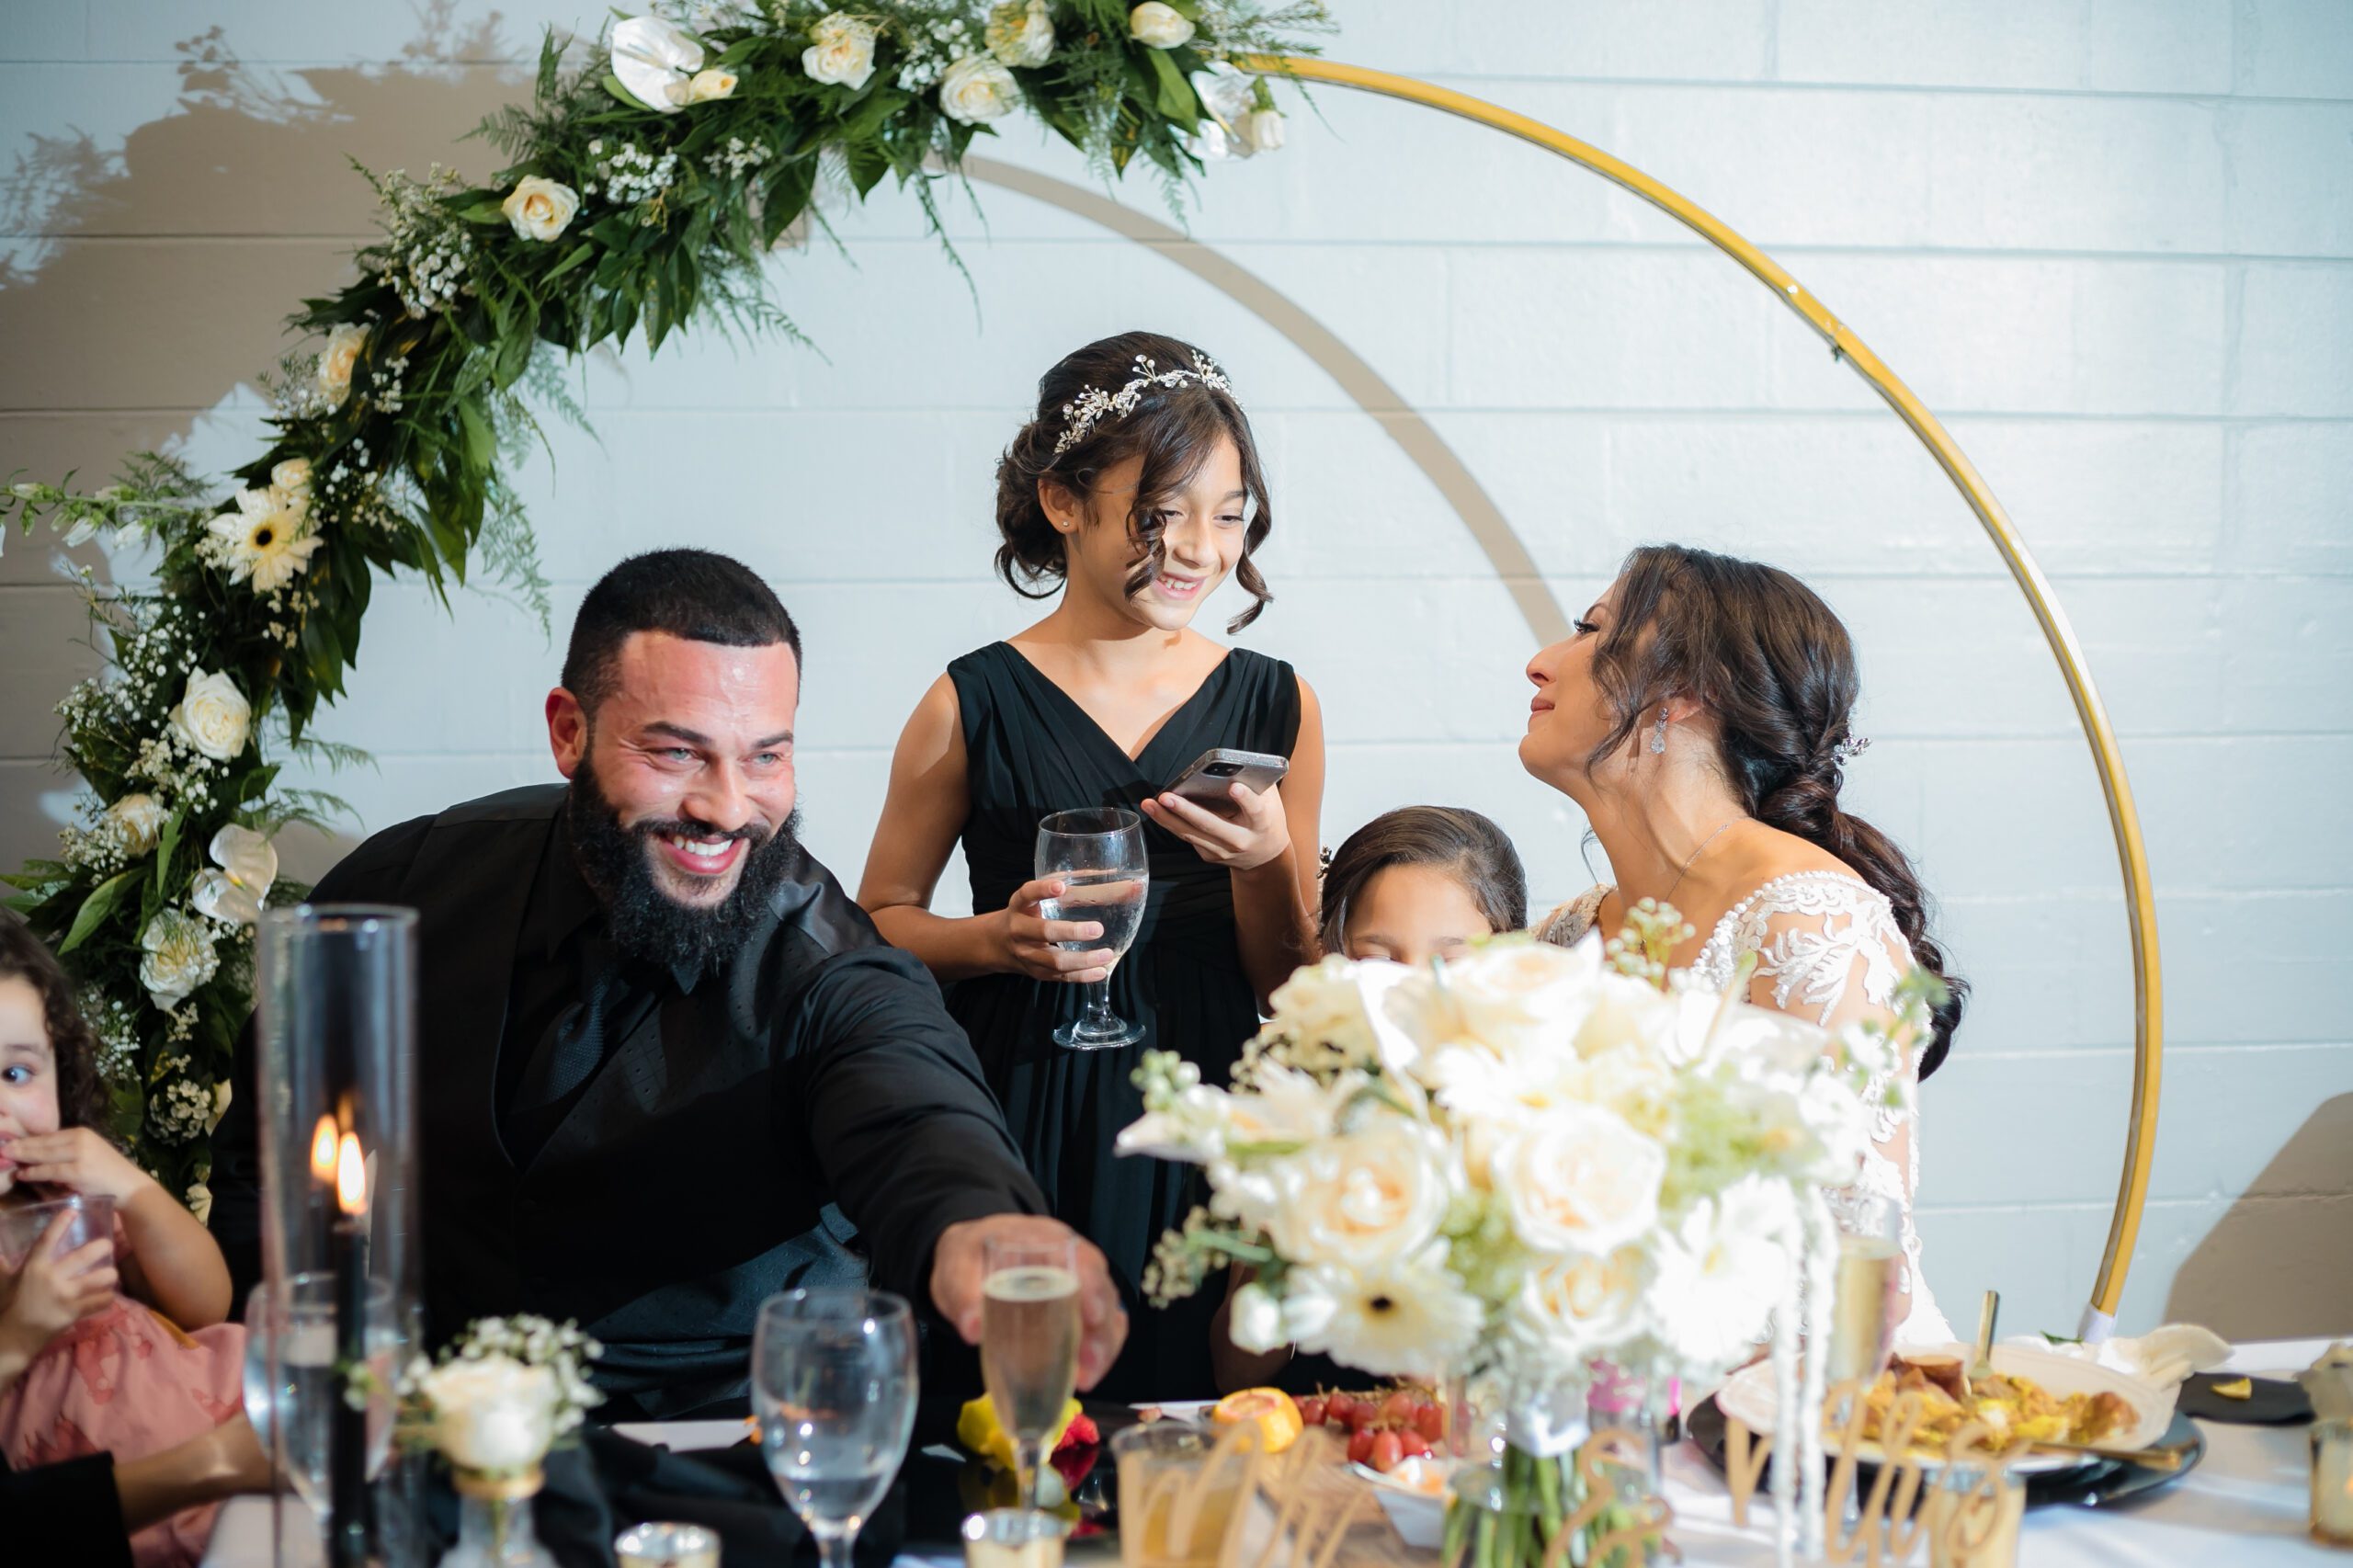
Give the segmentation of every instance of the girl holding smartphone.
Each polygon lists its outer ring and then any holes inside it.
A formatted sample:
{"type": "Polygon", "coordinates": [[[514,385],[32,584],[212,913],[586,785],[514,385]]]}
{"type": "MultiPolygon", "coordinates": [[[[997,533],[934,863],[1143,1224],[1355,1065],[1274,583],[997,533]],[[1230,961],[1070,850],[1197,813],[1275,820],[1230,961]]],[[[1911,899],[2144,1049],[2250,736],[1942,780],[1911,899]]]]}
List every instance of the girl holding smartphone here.
{"type": "Polygon", "coordinates": [[[1315,695],[1286,663],[1217,643],[1190,628],[1196,608],[1230,575],[1255,599],[1227,630],[1248,625],[1270,597],[1252,559],[1271,528],[1271,506],[1251,430],[1224,375],[1192,346],[1157,334],[1130,333],[1087,345],[1042,377],[1035,416],[1017,436],[998,465],[998,571],[1019,594],[1060,600],[1036,625],[955,661],[919,702],[900,742],[858,898],[887,938],[919,956],[942,983],[1054,1213],[1103,1248],[1134,1314],[1126,1353],[1097,1391],[1098,1398],[1178,1399],[1213,1394],[1209,1331],[1215,1292],[1158,1311],[1141,1306],[1140,1285],[1156,1241],[1199,1200],[1192,1171],[1154,1159],[1114,1156],[1115,1135],[1142,1112],[1131,1075],[1145,1050],[1176,1050],[1222,1085],[1272,990],[1315,954],[1316,824],[1325,767],[1315,695]],[[1149,892],[1139,934],[1124,958],[1085,945],[1102,934],[1095,922],[1046,919],[1040,906],[1062,890],[1031,873],[1040,819],[1061,810],[1121,806],[1141,813],[1150,858],[1149,892]],[[1109,975],[1112,1010],[1142,1028],[1138,1043],[1086,1052],[1054,1044],[1053,1029],[1077,1015],[1083,986],[1109,975]],[[1267,789],[1169,790],[1194,760],[1220,746],[1289,759],[1288,774],[1267,789]],[[961,842],[969,867],[973,916],[941,917],[927,907],[951,850],[961,842]]]}

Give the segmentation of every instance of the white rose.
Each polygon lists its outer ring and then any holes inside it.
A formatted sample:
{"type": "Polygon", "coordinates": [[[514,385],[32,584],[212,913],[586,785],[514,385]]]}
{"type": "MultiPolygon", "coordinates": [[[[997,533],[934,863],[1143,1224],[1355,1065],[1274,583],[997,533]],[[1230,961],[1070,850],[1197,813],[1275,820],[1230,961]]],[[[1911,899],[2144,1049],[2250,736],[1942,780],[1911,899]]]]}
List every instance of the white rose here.
{"type": "Polygon", "coordinates": [[[803,73],[818,83],[842,85],[855,91],[863,87],[872,75],[877,36],[874,25],[836,12],[821,19],[811,30],[812,43],[801,54],[803,73]]]}
{"type": "Polygon", "coordinates": [[[1625,1247],[1604,1256],[1572,1256],[1549,1261],[1529,1271],[1508,1311],[1507,1321],[1512,1335],[1550,1361],[1574,1366],[1625,1343],[1642,1330],[1645,1266],[1640,1248],[1625,1247]]]}
{"type": "Polygon", "coordinates": [[[616,23],[611,35],[611,65],[613,74],[629,94],[648,108],[663,113],[675,112],[686,103],[688,81],[704,67],[704,51],[692,35],[655,17],[634,17],[616,23]]]}
{"type": "Polygon", "coordinates": [[[733,96],[738,84],[738,76],[733,73],[711,67],[699,73],[688,82],[687,94],[688,103],[699,103],[724,99],[733,96]]]}
{"type": "Polygon", "coordinates": [[[1604,1254],[1642,1236],[1656,1221],[1658,1198],[1668,1163],[1665,1150],[1612,1112],[1598,1107],[1573,1103],[1554,1108],[1497,1158],[1494,1185],[1505,1199],[1516,1233],[1526,1244],[1540,1252],[1604,1254]]]}
{"type": "Polygon", "coordinates": [[[422,1391],[434,1407],[433,1443],[457,1468],[480,1471],[521,1471],[539,1464],[552,1442],[557,1389],[553,1373],[547,1368],[528,1366],[506,1356],[456,1360],[435,1369],[422,1380],[422,1391]]]}
{"type": "Polygon", "coordinates": [[[1254,1353],[1270,1352],[1289,1342],[1284,1331],[1282,1306],[1267,1288],[1254,1281],[1240,1288],[1232,1298],[1230,1312],[1230,1338],[1237,1347],[1254,1353]]]}
{"type": "Polygon", "coordinates": [[[168,814],[153,795],[141,792],[123,796],[107,808],[106,817],[120,830],[126,849],[133,856],[146,854],[154,848],[162,827],[168,814]]]}
{"type": "Polygon", "coordinates": [[[272,467],[270,485],[290,498],[308,491],[312,473],[312,465],[309,460],[298,457],[285,460],[272,467]]]}
{"type": "Polygon", "coordinates": [[[143,953],[139,969],[139,979],[158,1008],[168,1013],[213,977],[219,963],[211,931],[201,922],[173,907],[161,910],[148,924],[140,938],[143,953]]]}
{"type": "Polygon", "coordinates": [[[226,673],[210,673],[199,668],[188,678],[180,703],[169,711],[168,721],[173,733],[187,744],[213,760],[226,762],[243,753],[248,737],[251,713],[247,700],[226,673]]]}
{"type": "Polygon", "coordinates": [[[199,1181],[188,1187],[185,1196],[185,1205],[199,1223],[208,1223],[212,1202],[212,1195],[207,1184],[199,1181]]]}
{"type": "Polygon", "coordinates": [[[1574,1026],[1574,1045],[1579,1056],[1593,1057],[1625,1047],[1673,1057],[1679,1053],[1679,1038],[1683,1023],[1681,1004],[1676,994],[1662,991],[1649,983],[1620,974],[1608,973],[1600,975],[1590,995],[1588,1008],[1574,1026]]]}
{"type": "Polygon", "coordinates": [[[1195,35],[1195,24],[1163,0],[1145,0],[1131,10],[1130,17],[1131,36],[1138,41],[1154,49],[1172,50],[1188,43],[1195,35]]]}
{"type": "Polygon", "coordinates": [[[1436,1131],[1396,1118],[1368,1131],[1331,1139],[1274,1163],[1268,1169],[1280,1199],[1267,1221],[1270,1237],[1279,1256],[1296,1264],[1335,1264],[1358,1270],[1388,1263],[1422,1248],[1436,1236],[1454,1196],[1451,1152],[1436,1131]]]}
{"type": "Polygon", "coordinates": [[[1253,110],[1246,119],[1245,132],[1253,150],[1256,152],[1269,152],[1280,149],[1284,145],[1285,118],[1279,110],[1269,108],[1253,110]]]}
{"type": "Polygon", "coordinates": [[[1055,40],[1046,0],[1005,0],[992,8],[984,33],[989,51],[1004,65],[1033,68],[1044,63],[1051,54],[1055,40]]]}
{"type": "Polygon", "coordinates": [[[501,204],[501,210],[517,238],[543,243],[554,240],[563,233],[577,209],[580,197],[572,187],[540,176],[524,176],[501,204]]]}
{"type": "Polygon", "coordinates": [[[1571,949],[1533,941],[1502,941],[1444,966],[1442,984],[1465,1036],[1500,1050],[1525,1047],[1554,1052],[1563,1049],[1593,1004],[1599,966],[1598,949],[1571,949]]]}
{"type": "Polygon", "coordinates": [[[368,338],[369,330],[364,324],[344,324],[334,327],[318,358],[317,376],[320,387],[331,406],[339,405],[347,394],[354,369],[368,338]]]}
{"type": "Polygon", "coordinates": [[[1021,98],[1017,84],[1008,70],[993,59],[983,56],[960,58],[946,70],[939,82],[939,97],[942,110],[949,118],[969,125],[1001,119],[1013,111],[1021,98]]]}

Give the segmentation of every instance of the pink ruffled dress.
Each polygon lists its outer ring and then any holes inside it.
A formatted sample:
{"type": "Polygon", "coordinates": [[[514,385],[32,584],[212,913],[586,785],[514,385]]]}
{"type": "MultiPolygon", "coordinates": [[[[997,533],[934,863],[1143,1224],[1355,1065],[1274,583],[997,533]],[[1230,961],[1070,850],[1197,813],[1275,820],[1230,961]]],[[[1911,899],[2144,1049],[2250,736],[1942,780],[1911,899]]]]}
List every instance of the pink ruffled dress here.
{"type": "MultiPolygon", "coordinates": [[[[0,1398],[0,1449],[11,1467],[19,1470],[106,1451],[119,1460],[143,1458],[208,1432],[241,1410],[245,1329],[228,1323],[188,1334],[143,1304],[118,1292],[109,1306],[59,1334],[0,1398]]],[[[217,1504],[182,1512],[131,1537],[131,1545],[139,1568],[196,1568],[210,1538],[217,1504]]],[[[119,1259],[131,1255],[127,1238],[118,1220],[114,1239],[119,1259]]]]}

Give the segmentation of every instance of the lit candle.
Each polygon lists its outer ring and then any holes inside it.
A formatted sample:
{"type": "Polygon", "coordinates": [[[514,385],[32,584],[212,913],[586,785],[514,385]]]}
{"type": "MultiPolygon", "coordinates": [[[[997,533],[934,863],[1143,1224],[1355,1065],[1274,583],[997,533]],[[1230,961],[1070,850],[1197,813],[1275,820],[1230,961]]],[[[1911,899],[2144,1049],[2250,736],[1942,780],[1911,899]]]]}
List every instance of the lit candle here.
{"type": "Polygon", "coordinates": [[[320,1117],[315,1130],[312,1146],[311,1165],[313,1176],[322,1186],[333,1187],[336,1179],[337,1130],[335,1119],[331,1113],[320,1117]]]}
{"type": "MultiPolygon", "coordinates": [[[[366,1369],[367,1263],[364,1243],[368,1201],[365,1158],[356,1133],[344,1132],[336,1142],[331,1165],[340,1218],[332,1225],[330,1255],[335,1278],[335,1324],[338,1365],[347,1380],[366,1369]]],[[[332,1514],[331,1551],[336,1568],[358,1568],[367,1560],[366,1489],[366,1408],[344,1398],[335,1401],[331,1431],[330,1482],[332,1514]]],[[[319,1163],[320,1144],[334,1135],[332,1118],[323,1118],[313,1149],[314,1166],[319,1163]]]]}

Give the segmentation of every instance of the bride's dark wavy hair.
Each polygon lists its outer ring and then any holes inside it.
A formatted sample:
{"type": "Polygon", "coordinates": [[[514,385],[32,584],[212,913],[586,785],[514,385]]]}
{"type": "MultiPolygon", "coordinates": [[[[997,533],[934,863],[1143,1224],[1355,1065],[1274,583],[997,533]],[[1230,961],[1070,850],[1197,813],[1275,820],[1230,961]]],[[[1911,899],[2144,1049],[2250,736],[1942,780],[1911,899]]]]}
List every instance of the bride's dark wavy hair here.
{"type": "Polygon", "coordinates": [[[1846,739],[1859,682],[1849,634],[1830,608],[1799,579],[1772,566],[1680,546],[1650,544],[1632,551],[1621,569],[1618,608],[1593,653],[1593,676],[1614,717],[1613,727],[1589,760],[1597,764],[1633,740],[1646,715],[1678,695],[1700,705],[1717,722],[1719,766],[1752,817],[1814,844],[1848,866],[1886,898],[1916,962],[1943,979],[1950,994],[1936,1011],[1932,1037],[1921,1056],[1920,1076],[1931,1074],[1948,1054],[1968,991],[1930,934],[1930,902],[1904,852],[1877,828],[1839,808],[1843,771],[1837,747],[1846,739]]]}
{"type": "Polygon", "coordinates": [[[1144,459],[1126,525],[1138,554],[1127,592],[1141,592],[1163,557],[1162,527],[1155,515],[1193,479],[1222,438],[1232,439],[1239,457],[1249,512],[1242,557],[1233,575],[1255,602],[1228,623],[1233,632],[1254,621],[1272,597],[1252,558],[1272,528],[1270,498],[1248,420],[1231,392],[1193,381],[1143,389],[1135,408],[1125,414],[1107,413],[1065,453],[1055,449],[1070,422],[1062,411],[1090,386],[1113,395],[1136,377],[1137,358],[1150,358],[1160,371],[1191,368],[1200,350],[1171,336],[1138,330],[1098,340],[1065,357],[1040,379],[1036,412],[1005,451],[998,466],[996,516],[1002,541],[995,556],[995,570],[1016,592],[1035,599],[1051,597],[1067,573],[1063,537],[1048,518],[1040,496],[1040,482],[1051,479],[1081,498],[1091,498],[1103,472],[1139,454],[1144,459]]]}

